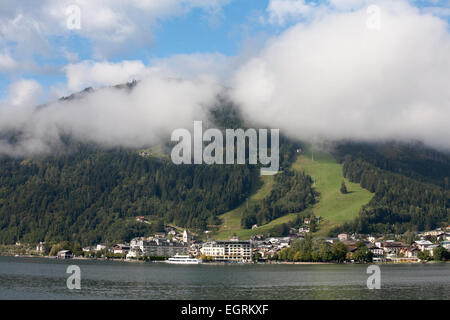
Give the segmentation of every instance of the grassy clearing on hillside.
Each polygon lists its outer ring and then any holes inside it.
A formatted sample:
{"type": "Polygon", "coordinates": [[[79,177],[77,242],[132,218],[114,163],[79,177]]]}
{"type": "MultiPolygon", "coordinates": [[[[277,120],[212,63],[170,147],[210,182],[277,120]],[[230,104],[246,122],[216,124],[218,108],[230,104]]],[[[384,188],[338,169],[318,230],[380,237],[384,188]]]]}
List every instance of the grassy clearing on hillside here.
{"type": "MultiPolygon", "coordinates": [[[[292,166],[293,169],[299,171],[305,170],[306,173],[315,179],[316,183],[315,188],[320,193],[319,202],[313,206],[314,215],[319,216],[323,219],[320,225],[320,229],[315,235],[324,236],[334,227],[352,219],[357,216],[362,205],[367,204],[374,195],[362,188],[358,184],[352,183],[343,177],[342,172],[342,166],[327,152],[312,149],[309,145],[305,144],[304,153],[298,157],[296,161],[292,166]],[[340,194],[341,181],[345,181],[346,186],[349,194],[340,194]],[[314,155],[314,161],[311,159],[314,155]]],[[[212,235],[213,238],[220,240],[227,239],[234,234],[244,239],[248,239],[253,235],[262,233],[279,224],[286,223],[292,221],[296,218],[297,214],[293,213],[284,216],[274,220],[267,224],[253,230],[245,229],[241,229],[241,218],[246,206],[245,203],[237,208],[220,216],[222,224],[218,232],[212,235]]],[[[269,194],[274,184],[274,178],[270,176],[264,176],[261,188],[255,191],[249,199],[249,206],[253,203],[261,200],[269,194]]]]}
{"type": "Polygon", "coordinates": [[[342,165],[336,162],[334,158],[329,153],[317,150],[311,151],[311,147],[307,147],[304,152],[293,165],[294,170],[303,170],[314,179],[316,183],[315,188],[320,194],[319,202],[313,207],[314,214],[324,219],[320,226],[320,230],[316,233],[319,235],[325,235],[331,228],[350,220],[357,216],[362,205],[366,204],[372,199],[373,195],[368,191],[360,187],[359,184],[352,183],[343,177],[342,172],[342,165]],[[349,194],[340,194],[340,188],[342,182],[344,180],[349,194]],[[314,161],[311,159],[314,155],[314,161]]]}
{"type": "MultiPolygon", "coordinates": [[[[244,235],[253,230],[241,230],[241,219],[242,215],[245,210],[247,204],[244,202],[241,206],[218,217],[222,220],[221,226],[217,233],[213,235],[213,238],[220,240],[227,239],[234,234],[236,234],[243,238],[248,237],[248,239],[251,235],[244,235]]],[[[262,183],[258,189],[253,192],[248,201],[249,207],[254,203],[258,203],[267,196],[268,196],[274,184],[274,176],[261,176],[262,183]]]]}

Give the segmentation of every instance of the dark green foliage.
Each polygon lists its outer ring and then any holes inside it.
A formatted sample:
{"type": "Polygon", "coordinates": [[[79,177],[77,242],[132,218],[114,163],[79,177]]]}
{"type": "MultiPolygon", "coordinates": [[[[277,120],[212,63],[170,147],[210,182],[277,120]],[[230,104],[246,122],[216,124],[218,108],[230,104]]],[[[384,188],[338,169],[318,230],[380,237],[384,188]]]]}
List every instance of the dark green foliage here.
{"type": "Polygon", "coordinates": [[[356,243],[357,249],[354,253],[353,251],[352,257],[356,262],[365,263],[372,262],[373,257],[373,253],[361,242],[356,243]]]}
{"type": "Polygon", "coordinates": [[[344,161],[346,155],[350,155],[354,158],[360,159],[378,168],[403,175],[422,182],[432,183],[447,190],[450,189],[449,181],[450,173],[450,154],[428,148],[421,143],[403,144],[394,142],[373,144],[365,143],[349,142],[340,144],[336,148],[334,154],[340,162],[344,161]]]}
{"type": "Polygon", "coordinates": [[[450,252],[448,251],[443,247],[438,247],[433,250],[433,259],[437,261],[445,261],[450,259],[450,252]]]}
{"type": "Polygon", "coordinates": [[[275,259],[283,261],[317,262],[341,262],[345,261],[348,249],[342,242],[336,242],[332,244],[319,239],[314,239],[308,236],[303,239],[299,239],[292,242],[290,248],[286,248],[279,251],[275,259]]]}
{"type": "Polygon", "coordinates": [[[450,191],[433,184],[423,182],[378,168],[367,161],[347,155],[344,161],[343,168],[343,175],[352,182],[359,183],[362,187],[376,194],[368,205],[364,206],[361,210],[358,218],[354,221],[336,229],[333,233],[348,231],[366,234],[371,233],[394,233],[399,234],[408,231],[415,231],[430,230],[447,223],[449,219],[450,191]]]}
{"type": "Polygon", "coordinates": [[[286,236],[289,234],[290,228],[288,224],[284,223],[282,224],[280,224],[276,225],[269,230],[268,233],[270,236],[275,237],[281,237],[286,236]]]}
{"type": "Polygon", "coordinates": [[[135,222],[133,217],[141,215],[150,217],[153,222],[161,219],[179,226],[202,229],[217,215],[232,209],[244,201],[257,178],[258,170],[252,170],[250,166],[240,165],[231,166],[185,165],[178,166],[150,158],[139,157],[134,151],[117,150],[113,151],[92,150],[88,148],[81,148],[78,152],[41,159],[26,161],[11,159],[0,159],[0,243],[12,243],[18,240],[28,242],[69,240],[87,244],[103,241],[128,240],[135,236],[157,231],[161,224],[155,223],[149,225],[135,222]]]}
{"type": "Polygon", "coordinates": [[[275,177],[275,183],[272,190],[268,196],[263,200],[261,204],[257,204],[249,208],[244,214],[241,221],[241,225],[245,228],[249,228],[254,224],[263,225],[288,213],[295,213],[303,211],[315,202],[316,192],[313,190],[311,178],[303,172],[299,173],[290,169],[286,169],[279,173],[275,177]]]}
{"type": "Polygon", "coordinates": [[[417,254],[418,259],[426,261],[431,259],[429,252],[430,251],[422,251],[418,252],[418,256],[417,254]]]}
{"type": "Polygon", "coordinates": [[[340,187],[340,192],[343,194],[347,194],[348,192],[348,190],[347,189],[344,181],[342,181],[341,188],[340,187]]]}

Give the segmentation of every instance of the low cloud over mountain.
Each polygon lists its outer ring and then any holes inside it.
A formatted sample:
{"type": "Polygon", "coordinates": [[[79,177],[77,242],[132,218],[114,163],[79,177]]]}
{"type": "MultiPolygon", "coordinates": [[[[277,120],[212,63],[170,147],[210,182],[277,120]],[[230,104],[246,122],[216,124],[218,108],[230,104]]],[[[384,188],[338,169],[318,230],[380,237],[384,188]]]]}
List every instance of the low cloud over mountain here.
{"type": "Polygon", "coordinates": [[[128,146],[137,147],[169,139],[171,130],[182,127],[191,129],[193,120],[203,120],[207,108],[213,105],[218,94],[225,92],[241,109],[245,118],[256,125],[281,129],[281,133],[302,139],[420,140],[430,145],[446,149],[450,149],[450,88],[450,37],[448,20],[421,10],[405,1],[379,1],[368,11],[366,7],[346,9],[320,5],[305,7],[285,5],[267,15],[274,21],[284,22],[300,14],[300,21],[277,35],[267,39],[260,49],[230,57],[218,53],[178,55],[153,61],[147,65],[140,61],[103,62],[85,61],[70,64],[65,69],[67,82],[60,92],[76,91],[88,86],[101,87],[137,79],[142,81],[132,90],[102,89],[76,99],[54,102],[42,107],[35,107],[41,90],[35,81],[20,80],[11,85],[9,98],[0,105],[0,133],[23,132],[15,144],[0,139],[0,153],[18,155],[51,151],[63,132],[79,140],[99,143],[108,146],[128,146]]]}

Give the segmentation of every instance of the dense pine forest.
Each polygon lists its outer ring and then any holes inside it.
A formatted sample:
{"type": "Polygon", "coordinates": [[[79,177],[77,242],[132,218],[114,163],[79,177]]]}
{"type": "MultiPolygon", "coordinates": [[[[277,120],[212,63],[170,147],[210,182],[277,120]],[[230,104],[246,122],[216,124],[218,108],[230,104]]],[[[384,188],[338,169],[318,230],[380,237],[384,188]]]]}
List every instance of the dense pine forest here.
{"type": "Polygon", "coordinates": [[[365,206],[361,210],[359,215],[355,220],[336,229],[334,233],[342,231],[351,231],[359,233],[402,233],[408,231],[417,231],[428,230],[448,224],[450,220],[450,190],[448,181],[450,174],[450,158],[447,154],[425,148],[422,144],[407,144],[390,143],[380,144],[348,143],[336,147],[336,155],[343,163],[343,175],[352,182],[359,183],[363,188],[375,193],[374,198],[365,206]]]}
{"type": "Polygon", "coordinates": [[[217,224],[216,215],[227,211],[241,203],[247,196],[257,178],[257,171],[245,165],[209,166],[205,165],[177,166],[168,161],[140,157],[136,151],[118,150],[93,150],[89,148],[81,148],[78,152],[55,157],[18,161],[14,159],[0,159],[0,243],[11,243],[18,240],[33,242],[43,240],[75,240],[81,243],[93,243],[98,241],[126,239],[148,230],[149,226],[133,222],[133,218],[140,215],[186,227],[204,230],[208,224],[217,224]]]}

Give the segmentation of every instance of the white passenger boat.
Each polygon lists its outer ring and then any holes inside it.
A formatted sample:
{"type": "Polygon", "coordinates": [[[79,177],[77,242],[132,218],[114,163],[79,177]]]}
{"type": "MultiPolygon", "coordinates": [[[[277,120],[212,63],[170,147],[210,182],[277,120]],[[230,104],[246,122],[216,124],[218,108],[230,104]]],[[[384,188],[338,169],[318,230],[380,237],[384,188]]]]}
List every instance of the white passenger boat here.
{"type": "Polygon", "coordinates": [[[178,255],[178,254],[170,258],[166,261],[166,263],[173,264],[201,264],[202,262],[202,260],[200,259],[192,258],[188,255],[178,255]]]}

